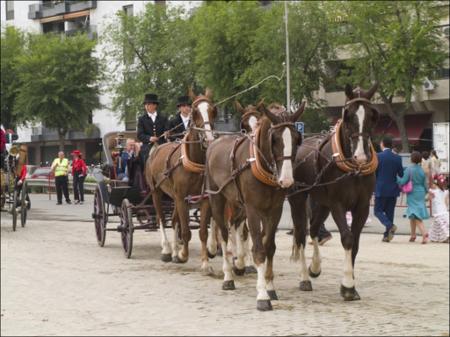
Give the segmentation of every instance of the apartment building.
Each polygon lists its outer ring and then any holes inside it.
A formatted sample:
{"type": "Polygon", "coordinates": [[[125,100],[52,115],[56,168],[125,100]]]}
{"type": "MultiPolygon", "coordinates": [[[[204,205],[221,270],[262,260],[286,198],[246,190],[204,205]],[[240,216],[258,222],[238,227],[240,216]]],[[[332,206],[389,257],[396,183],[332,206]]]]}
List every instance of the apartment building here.
{"type": "MultiPolygon", "coordinates": [[[[46,0],[40,1],[7,1],[1,0],[1,26],[12,25],[24,31],[39,33],[59,32],[68,35],[80,32],[86,32],[90,38],[94,39],[102,35],[110,19],[119,11],[123,10],[131,15],[135,15],[143,11],[147,3],[151,2],[163,6],[184,6],[188,9],[198,5],[198,1],[190,1],[182,2],[158,0],[130,1],[50,1],[46,0]]],[[[66,137],[66,151],[70,151],[76,148],[83,152],[88,161],[98,162],[98,156],[101,151],[101,140],[103,135],[109,132],[135,128],[135,121],[121,121],[116,113],[107,108],[103,108],[92,112],[89,131],[81,130],[71,130],[66,137]]],[[[19,127],[17,131],[19,137],[19,141],[27,144],[29,149],[29,164],[44,164],[53,159],[58,150],[58,136],[56,131],[39,124],[31,127],[19,127]]],[[[103,93],[100,97],[101,104],[106,107],[110,106],[111,96],[107,93],[103,93]]],[[[98,44],[97,51],[101,50],[102,46],[98,44]]]]}

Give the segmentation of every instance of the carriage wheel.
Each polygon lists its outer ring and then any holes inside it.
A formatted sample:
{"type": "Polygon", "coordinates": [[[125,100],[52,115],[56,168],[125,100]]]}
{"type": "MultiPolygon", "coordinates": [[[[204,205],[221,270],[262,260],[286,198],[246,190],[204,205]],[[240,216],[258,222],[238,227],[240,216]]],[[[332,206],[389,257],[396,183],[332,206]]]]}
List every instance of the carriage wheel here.
{"type": "Polygon", "coordinates": [[[98,186],[95,191],[94,200],[94,213],[93,215],[94,219],[95,229],[98,245],[101,247],[103,247],[105,243],[106,233],[106,225],[107,221],[105,209],[105,204],[103,200],[100,190],[98,186]]]}
{"type": "Polygon", "coordinates": [[[122,231],[121,232],[122,244],[126,258],[130,258],[131,257],[133,242],[133,235],[134,229],[132,217],[132,212],[131,205],[127,198],[122,201],[121,212],[122,231]]]}
{"type": "Polygon", "coordinates": [[[16,231],[17,221],[17,207],[18,191],[16,190],[14,190],[12,204],[11,206],[12,220],[13,231],[16,231]]]}
{"type": "Polygon", "coordinates": [[[26,182],[24,182],[22,187],[21,198],[21,207],[20,211],[21,215],[21,226],[24,227],[25,227],[27,216],[28,207],[26,198],[27,194],[27,187],[26,182]]]}

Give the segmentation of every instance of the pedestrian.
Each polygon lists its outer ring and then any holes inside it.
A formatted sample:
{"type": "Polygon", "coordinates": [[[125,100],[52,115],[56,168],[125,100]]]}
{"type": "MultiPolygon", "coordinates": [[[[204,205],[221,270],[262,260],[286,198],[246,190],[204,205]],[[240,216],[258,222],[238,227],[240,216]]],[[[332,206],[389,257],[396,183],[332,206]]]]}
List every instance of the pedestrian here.
{"type": "Polygon", "coordinates": [[[5,129],[4,131],[3,125],[1,125],[0,132],[0,168],[4,170],[5,168],[5,162],[7,153],[6,146],[6,142],[7,144],[5,129]]]}
{"type": "Polygon", "coordinates": [[[434,149],[431,151],[430,158],[430,165],[431,177],[433,177],[441,173],[440,170],[441,163],[439,158],[435,150],[434,149]]]}
{"type": "Polygon", "coordinates": [[[57,195],[57,205],[62,205],[62,195],[64,194],[65,199],[67,204],[72,204],[69,196],[68,185],[68,180],[69,162],[67,158],[65,158],[64,151],[60,151],[58,154],[58,158],[54,158],[51,168],[54,173],[55,177],[55,184],[57,195]]]}
{"type": "Polygon", "coordinates": [[[400,192],[398,185],[396,180],[397,176],[403,176],[403,170],[401,158],[400,156],[392,152],[392,138],[385,135],[380,143],[381,152],[377,153],[378,161],[378,166],[376,172],[376,180],[375,197],[374,214],[385,227],[385,231],[383,235],[382,242],[390,242],[392,239],[398,227],[392,222],[394,222],[395,205],[400,192]]]}
{"type": "Polygon", "coordinates": [[[430,198],[432,199],[433,221],[430,229],[429,234],[430,241],[435,242],[442,242],[449,243],[449,213],[448,209],[449,205],[449,192],[446,188],[446,181],[445,177],[441,174],[436,174],[433,178],[433,183],[429,191],[430,198]]]}
{"type": "Polygon", "coordinates": [[[428,234],[424,225],[423,220],[428,219],[429,215],[425,203],[425,197],[428,190],[428,183],[426,175],[421,166],[422,158],[421,152],[413,151],[411,155],[411,166],[405,169],[405,171],[402,177],[397,179],[398,184],[403,185],[407,184],[411,179],[412,185],[412,191],[407,194],[407,207],[406,214],[410,221],[411,233],[410,242],[414,242],[416,238],[416,227],[418,227],[422,237],[422,244],[426,244],[428,241],[428,234]]]}
{"type": "Polygon", "coordinates": [[[431,164],[430,153],[427,151],[423,151],[421,154],[422,158],[421,160],[421,164],[420,164],[427,178],[428,185],[429,184],[431,184],[431,176],[432,178],[431,171],[431,164]]]}
{"type": "Polygon", "coordinates": [[[169,121],[168,129],[170,130],[169,139],[171,141],[178,139],[182,139],[189,126],[191,114],[191,102],[189,96],[179,96],[177,102],[177,106],[178,112],[174,118],[169,121]]]}
{"type": "Polygon", "coordinates": [[[84,183],[87,173],[87,167],[84,160],[82,159],[82,155],[79,150],[75,150],[71,153],[73,157],[72,167],[73,185],[73,190],[74,194],[75,204],[84,204],[84,183]]]}
{"type": "Polygon", "coordinates": [[[140,156],[143,170],[144,170],[146,161],[149,156],[151,150],[155,145],[165,143],[166,139],[163,135],[168,129],[168,122],[166,118],[157,111],[158,105],[159,105],[158,96],[150,93],[145,95],[144,100],[145,113],[138,119],[137,134],[138,139],[142,142],[142,146],[140,150],[140,156]]]}

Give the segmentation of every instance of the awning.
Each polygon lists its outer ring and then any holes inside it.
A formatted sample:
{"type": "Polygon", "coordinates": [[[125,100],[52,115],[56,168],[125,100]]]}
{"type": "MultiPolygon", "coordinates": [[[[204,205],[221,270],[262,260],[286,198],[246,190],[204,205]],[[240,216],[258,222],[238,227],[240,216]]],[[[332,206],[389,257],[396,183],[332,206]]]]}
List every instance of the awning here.
{"type": "MultiPolygon", "coordinates": [[[[417,114],[413,115],[405,115],[405,125],[408,138],[410,142],[418,142],[421,138],[421,136],[425,128],[429,127],[429,122],[431,118],[431,114],[417,114]]],[[[394,141],[400,141],[400,134],[396,124],[389,116],[381,116],[379,120],[375,129],[374,134],[378,136],[386,135],[390,135],[394,141]]]]}

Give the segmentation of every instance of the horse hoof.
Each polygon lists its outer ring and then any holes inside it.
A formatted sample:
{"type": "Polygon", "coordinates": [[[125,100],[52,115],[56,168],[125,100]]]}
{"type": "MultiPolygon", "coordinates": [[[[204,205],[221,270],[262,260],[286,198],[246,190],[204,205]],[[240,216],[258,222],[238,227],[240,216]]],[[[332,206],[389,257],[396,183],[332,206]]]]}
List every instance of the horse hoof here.
{"type": "Polygon", "coordinates": [[[341,285],[340,292],[341,296],[343,297],[345,301],[352,301],[359,300],[361,299],[358,293],[355,288],[355,287],[350,288],[344,287],[346,286],[341,285]]]}
{"type": "Polygon", "coordinates": [[[267,292],[270,298],[270,300],[278,300],[278,298],[277,294],[275,290],[267,290],[267,292]]]}
{"type": "Polygon", "coordinates": [[[210,253],[209,249],[208,251],[207,249],[207,254],[209,259],[212,259],[216,257],[217,253],[215,254],[210,253]]]}
{"type": "Polygon", "coordinates": [[[307,280],[308,281],[301,281],[300,284],[300,290],[303,291],[311,291],[313,290],[311,281],[307,280]]]}
{"type": "Polygon", "coordinates": [[[201,269],[201,273],[205,276],[209,276],[214,275],[214,271],[212,267],[211,266],[207,266],[209,267],[203,268],[201,269]]]}
{"type": "Polygon", "coordinates": [[[183,264],[187,262],[187,259],[185,260],[180,259],[178,256],[176,256],[172,258],[172,262],[175,263],[179,264],[183,264]]]}
{"type": "Polygon", "coordinates": [[[225,290],[233,290],[237,289],[235,287],[234,280],[230,280],[228,281],[224,281],[223,284],[222,289],[225,290]]]}
{"type": "Polygon", "coordinates": [[[320,273],[321,275],[321,270],[317,273],[312,272],[311,267],[308,267],[308,272],[310,277],[315,278],[319,277],[320,273]]]}
{"type": "Polygon", "coordinates": [[[245,269],[245,273],[248,274],[256,274],[257,272],[256,268],[253,266],[246,266],[245,269]]]}
{"type": "Polygon", "coordinates": [[[235,275],[239,276],[243,276],[244,275],[246,270],[245,268],[241,269],[237,268],[238,267],[233,267],[233,271],[235,275]]]}
{"type": "Polygon", "coordinates": [[[269,311],[273,310],[270,300],[257,300],[257,310],[262,311],[269,311]]]}
{"type": "Polygon", "coordinates": [[[170,262],[172,261],[172,257],[171,254],[161,254],[161,261],[166,262],[164,263],[170,262]]]}

